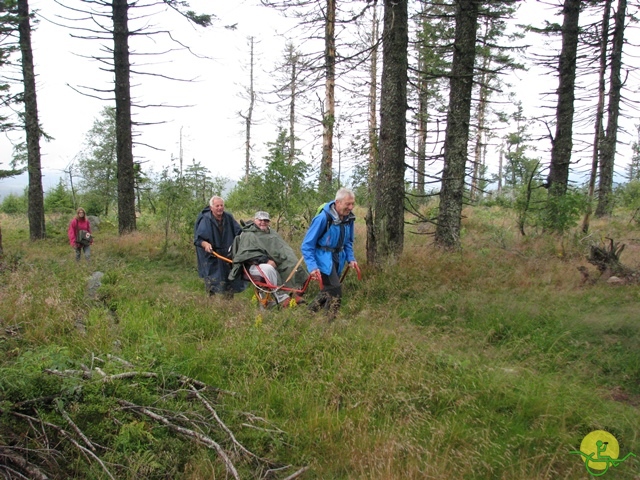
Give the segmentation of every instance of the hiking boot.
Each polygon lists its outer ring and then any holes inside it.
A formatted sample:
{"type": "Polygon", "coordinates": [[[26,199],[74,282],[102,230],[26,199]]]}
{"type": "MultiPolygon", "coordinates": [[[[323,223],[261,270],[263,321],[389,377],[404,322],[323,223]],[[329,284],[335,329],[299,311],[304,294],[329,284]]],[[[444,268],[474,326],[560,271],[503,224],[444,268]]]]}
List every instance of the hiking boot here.
{"type": "Polygon", "coordinates": [[[314,301],[309,304],[307,308],[309,312],[313,313],[317,313],[318,312],[324,307],[325,299],[321,298],[316,298],[314,301]]]}
{"type": "Polygon", "coordinates": [[[330,299],[327,303],[327,318],[330,323],[337,317],[340,307],[341,303],[341,299],[342,298],[339,297],[330,299]]]}
{"type": "Polygon", "coordinates": [[[325,292],[320,292],[319,294],[307,307],[310,312],[315,313],[322,309],[327,307],[327,303],[331,297],[325,292]]]}

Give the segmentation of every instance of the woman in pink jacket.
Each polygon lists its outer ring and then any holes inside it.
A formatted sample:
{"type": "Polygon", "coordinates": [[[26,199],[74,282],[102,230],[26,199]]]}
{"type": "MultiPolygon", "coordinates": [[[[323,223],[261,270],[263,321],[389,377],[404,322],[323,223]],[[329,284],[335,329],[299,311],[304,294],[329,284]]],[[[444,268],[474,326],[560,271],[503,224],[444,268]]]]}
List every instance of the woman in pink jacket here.
{"type": "Polygon", "coordinates": [[[90,223],[86,217],[86,211],[82,208],[78,208],[77,214],[70,223],[68,231],[68,237],[71,245],[74,249],[76,253],[76,261],[80,261],[82,251],[84,251],[85,258],[88,262],[90,258],[90,246],[93,242],[91,231],[90,223]]]}

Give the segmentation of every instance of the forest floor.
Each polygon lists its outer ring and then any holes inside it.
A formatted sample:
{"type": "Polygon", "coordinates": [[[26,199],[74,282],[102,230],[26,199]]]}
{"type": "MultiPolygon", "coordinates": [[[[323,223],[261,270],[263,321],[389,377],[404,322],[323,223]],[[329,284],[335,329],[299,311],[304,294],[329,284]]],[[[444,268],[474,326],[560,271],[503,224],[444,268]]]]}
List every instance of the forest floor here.
{"type": "MultiPolygon", "coordinates": [[[[592,431],[607,431],[618,441],[619,454],[608,444],[612,459],[640,453],[640,291],[638,285],[585,281],[579,267],[596,280],[599,272],[586,260],[590,247],[608,237],[626,245],[621,261],[632,269],[640,266],[640,227],[625,214],[593,222],[589,236],[575,231],[560,237],[534,232],[522,238],[509,214],[498,208],[475,207],[465,212],[461,250],[452,252],[435,248],[429,229],[407,228],[404,252],[398,262],[375,271],[364,263],[364,223],[358,219],[356,251],[364,276],[360,282],[351,274],[345,279],[343,307],[334,322],[299,307],[260,313],[249,289],[230,300],[207,296],[195,268],[195,253],[188,234],[167,238],[153,219],[140,218],[139,232],[119,238],[114,225],[105,221],[95,235],[91,264],[77,264],[66,238],[66,219],[53,219],[47,224],[48,240],[28,243],[27,219],[0,215],[5,253],[0,270],[0,473],[22,461],[49,478],[92,478],[437,479],[581,479],[590,477],[579,452],[582,440],[592,431]],[[97,272],[103,273],[98,290],[88,292],[88,281],[97,272]]],[[[606,463],[606,479],[640,479],[640,460],[631,455],[623,461],[606,463]]],[[[290,242],[299,251],[300,238],[290,242]]]]}

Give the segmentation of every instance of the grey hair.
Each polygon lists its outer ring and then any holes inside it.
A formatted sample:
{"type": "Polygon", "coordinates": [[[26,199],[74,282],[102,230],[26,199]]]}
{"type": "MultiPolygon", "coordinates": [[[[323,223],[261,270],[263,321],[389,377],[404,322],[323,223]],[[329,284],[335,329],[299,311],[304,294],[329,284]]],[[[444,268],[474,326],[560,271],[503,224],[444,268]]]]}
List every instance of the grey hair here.
{"type": "Polygon", "coordinates": [[[213,207],[214,201],[217,200],[221,200],[223,203],[224,205],[224,200],[222,197],[215,195],[210,199],[209,203],[210,207],[213,207]]]}
{"type": "Polygon", "coordinates": [[[335,197],[335,201],[341,201],[347,198],[347,197],[350,198],[355,199],[355,195],[353,191],[351,189],[345,188],[343,187],[338,190],[335,197]]]}

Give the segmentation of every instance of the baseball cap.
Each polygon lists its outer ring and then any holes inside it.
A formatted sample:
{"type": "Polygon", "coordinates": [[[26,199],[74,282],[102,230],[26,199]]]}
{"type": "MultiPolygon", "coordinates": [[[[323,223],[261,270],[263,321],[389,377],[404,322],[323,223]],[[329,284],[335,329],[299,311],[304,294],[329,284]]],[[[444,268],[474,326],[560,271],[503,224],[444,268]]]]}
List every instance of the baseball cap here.
{"type": "Polygon", "coordinates": [[[268,213],[264,211],[257,211],[254,217],[257,220],[266,220],[270,221],[270,217],[268,213]]]}

